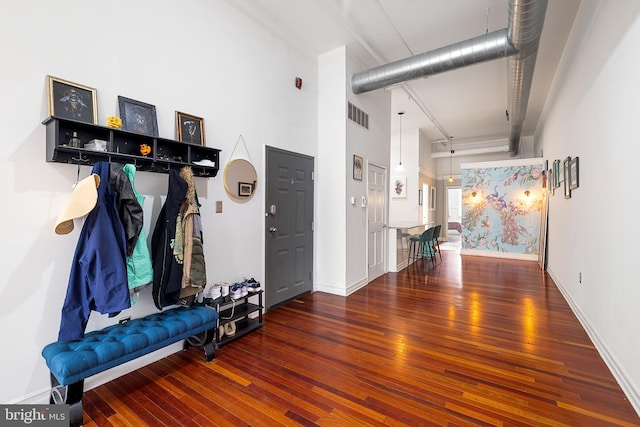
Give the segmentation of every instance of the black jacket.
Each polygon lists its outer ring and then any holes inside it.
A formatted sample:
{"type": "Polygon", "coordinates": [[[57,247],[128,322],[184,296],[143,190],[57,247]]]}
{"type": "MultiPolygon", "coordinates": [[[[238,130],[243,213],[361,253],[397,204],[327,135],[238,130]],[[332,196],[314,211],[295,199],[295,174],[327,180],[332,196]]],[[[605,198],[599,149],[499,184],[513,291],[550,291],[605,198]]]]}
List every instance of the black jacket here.
{"type": "Polygon", "coordinates": [[[178,222],[181,205],[187,195],[188,183],[182,178],[177,170],[171,169],[169,173],[168,191],[166,201],[162,207],[153,232],[151,244],[151,252],[154,273],[153,290],[154,303],[158,309],[179,303],[183,269],[183,256],[182,239],[176,236],[176,232],[181,232],[178,222]]]}
{"type": "Polygon", "coordinates": [[[130,180],[128,176],[123,169],[124,165],[115,162],[110,164],[109,182],[112,190],[116,195],[119,216],[125,231],[127,256],[131,256],[135,247],[141,231],[143,227],[143,211],[141,206],[138,201],[130,180]]]}

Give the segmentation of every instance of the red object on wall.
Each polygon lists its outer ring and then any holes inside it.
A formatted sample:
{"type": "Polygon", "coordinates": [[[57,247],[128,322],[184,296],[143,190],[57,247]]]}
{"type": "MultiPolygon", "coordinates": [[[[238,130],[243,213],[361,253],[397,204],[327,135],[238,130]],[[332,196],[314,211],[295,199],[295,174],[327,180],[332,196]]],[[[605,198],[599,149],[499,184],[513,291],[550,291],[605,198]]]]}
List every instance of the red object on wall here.
{"type": "Polygon", "coordinates": [[[302,79],[300,77],[296,77],[295,82],[295,84],[296,88],[301,89],[302,85],[302,79]]]}

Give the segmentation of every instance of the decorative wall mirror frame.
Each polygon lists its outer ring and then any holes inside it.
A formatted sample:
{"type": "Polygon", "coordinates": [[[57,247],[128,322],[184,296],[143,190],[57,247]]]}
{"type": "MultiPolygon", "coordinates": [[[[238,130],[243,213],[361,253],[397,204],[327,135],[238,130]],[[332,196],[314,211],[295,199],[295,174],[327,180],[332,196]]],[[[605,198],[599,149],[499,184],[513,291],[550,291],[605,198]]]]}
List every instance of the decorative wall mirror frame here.
{"type": "Polygon", "coordinates": [[[252,198],[255,193],[257,182],[257,173],[252,161],[246,144],[242,135],[240,134],[232,151],[229,162],[226,165],[223,172],[223,180],[225,189],[227,193],[231,198],[240,203],[248,202],[252,198]],[[246,153],[248,159],[233,156],[241,141],[246,153]]]}
{"type": "Polygon", "coordinates": [[[257,173],[255,168],[250,161],[242,158],[236,158],[229,161],[226,165],[223,172],[223,180],[225,189],[228,195],[238,202],[245,202],[251,199],[255,193],[257,182],[257,173]]]}

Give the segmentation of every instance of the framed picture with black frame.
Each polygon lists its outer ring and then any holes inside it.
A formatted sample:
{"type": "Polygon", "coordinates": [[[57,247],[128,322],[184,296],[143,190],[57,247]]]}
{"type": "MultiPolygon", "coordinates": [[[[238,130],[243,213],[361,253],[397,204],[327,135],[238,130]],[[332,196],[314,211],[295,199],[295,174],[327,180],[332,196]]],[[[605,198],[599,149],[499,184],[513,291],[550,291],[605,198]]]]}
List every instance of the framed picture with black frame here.
{"type": "Polygon", "coordinates": [[[431,186],[430,188],[429,203],[430,211],[435,211],[436,209],[436,188],[435,186],[431,186]]]}
{"type": "Polygon", "coordinates": [[[82,122],[94,124],[98,124],[97,105],[97,90],[93,88],[75,83],[49,75],[47,75],[48,113],[51,116],[75,120],[82,122]]]}
{"type": "Polygon", "coordinates": [[[570,167],[569,165],[571,161],[571,157],[569,155],[563,162],[563,175],[564,191],[564,195],[565,199],[567,199],[571,198],[570,177],[570,167]]]}
{"type": "Polygon", "coordinates": [[[363,177],[363,161],[364,161],[362,156],[356,155],[354,153],[353,158],[353,179],[355,180],[362,181],[363,177]]]}
{"type": "Polygon", "coordinates": [[[176,139],[181,142],[187,142],[200,145],[205,146],[204,122],[203,118],[177,111],[176,112],[176,139]]]}
{"type": "Polygon", "coordinates": [[[552,187],[556,188],[560,187],[560,185],[562,181],[561,165],[561,161],[559,159],[555,159],[553,163],[553,180],[552,187]]]}
{"type": "Polygon", "coordinates": [[[575,157],[570,160],[569,165],[569,185],[570,191],[579,187],[579,157],[575,157]]]}
{"type": "Polygon", "coordinates": [[[125,130],[149,136],[158,137],[158,126],[155,106],[150,104],[128,98],[122,96],[118,96],[118,101],[120,116],[122,120],[122,128],[125,130]]]}
{"type": "Polygon", "coordinates": [[[253,192],[253,185],[252,183],[242,182],[238,182],[238,196],[242,197],[246,197],[250,196],[253,192]]]}

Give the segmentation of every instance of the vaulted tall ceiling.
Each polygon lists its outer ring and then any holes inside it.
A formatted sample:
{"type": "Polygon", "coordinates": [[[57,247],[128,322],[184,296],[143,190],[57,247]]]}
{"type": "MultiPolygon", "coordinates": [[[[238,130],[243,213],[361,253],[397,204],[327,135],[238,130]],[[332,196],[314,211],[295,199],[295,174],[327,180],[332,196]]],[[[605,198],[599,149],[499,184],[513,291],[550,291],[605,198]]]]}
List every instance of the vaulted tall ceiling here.
{"type": "MultiPolygon", "coordinates": [[[[279,36],[298,44],[300,49],[312,55],[319,55],[341,46],[348,46],[367,67],[377,67],[507,28],[509,23],[509,0],[234,0],[230,2],[250,15],[279,36]]],[[[403,128],[419,128],[433,144],[434,151],[448,151],[446,140],[453,136],[458,147],[467,143],[475,148],[508,144],[510,130],[506,112],[509,108],[508,93],[508,58],[501,58],[378,89],[392,91],[392,112],[404,111],[403,128]]],[[[533,135],[553,80],[561,56],[581,0],[548,0],[526,111],[521,130],[522,136],[533,135]]],[[[523,0],[515,3],[527,4],[537,0],[523,0]]],[[[392,130],[397,124],[397,120],[391,120],[392,130]]]]}

